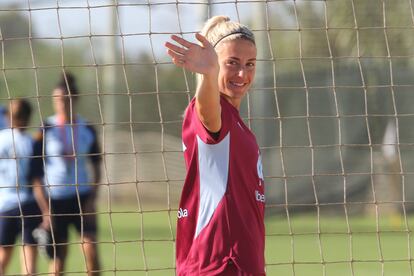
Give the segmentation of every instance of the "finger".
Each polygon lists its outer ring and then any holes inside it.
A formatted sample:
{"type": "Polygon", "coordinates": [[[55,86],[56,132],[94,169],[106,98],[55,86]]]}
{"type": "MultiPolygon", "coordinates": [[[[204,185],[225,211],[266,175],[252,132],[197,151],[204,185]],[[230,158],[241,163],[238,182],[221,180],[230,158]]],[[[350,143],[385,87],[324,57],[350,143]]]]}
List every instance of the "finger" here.
{"type": "Polygon", "coordinates": [[[189,48],[195,45],[195,44],[192,43],[182,38],[175,35],[172,35],[171,38],[173,40],[185,47],[188,48],[189,48]]]}
{"type": "Polygon", "coordinates": [[[167,53],[171,58],[173,63],[178,66],[181,67],[183,67],[185,63],[185,60],[183,56],[176,53],[174,51],[168,50],[167,53]]]}
{"type": "Polygon", "coordinates": [[[169,50],[168,48],[167,53],[172,59],[183,60],[184,60],[184,56],[170,49],[169,50]]]}
{"type": "Polygon", "coordinates": [[[202,47],[213,47],[209,41],[208,42],[207,38],[199,33],[196,33],[195,36],[198,41],[204,46],[202,47]]]}
{"type": "Polygon", "coordinates": [[[183,68],[185,67],[185,61],[184,61],[180,59],[173,58],[172,61],[176,66],[183,68]]]}
{"type": "Polygon", "coordinates": [[[165,45],[167,48],[175,52],[183,55],[185,54],[187,50],[183,48],[168,42],[166,42],[165,45]]]}

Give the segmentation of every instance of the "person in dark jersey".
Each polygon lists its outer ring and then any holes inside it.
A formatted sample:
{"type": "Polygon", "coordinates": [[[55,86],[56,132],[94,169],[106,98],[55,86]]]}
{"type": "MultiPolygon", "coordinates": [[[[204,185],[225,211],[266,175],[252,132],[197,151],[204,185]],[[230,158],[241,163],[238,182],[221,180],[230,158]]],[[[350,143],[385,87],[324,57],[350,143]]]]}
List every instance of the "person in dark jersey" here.
{"type": "Polygon", "coordinates": [[[46,216],[50,213],[52,219],[50,223],[42,226],[53,233],[52,237],[54,248],[46,250],[51,258],[50,271],[57,275],[61,275],[65,265],[68,247],[68,231],[70,224],[75,227],[81,238],[81,251],[85,256],[88,275],[99,275],[100,268],[96,240],[97,230],[95,204],[100,176],[100,151],[96,132],[92,126],[88,124],[86,120],[76,113],[76,109],[78,90],[74,76],[66,72],[62,75],[61,79],[53,91],[53,106],[56,113],[45,120],[44,127],[37,135],[37,145],[44,145],[41,150],[44,154],[44,177],[43,177],[45,196],[50,199],[51,207],[46,204],[41,204],[42,213],[46,216]],[[92,177],[88,171],[88,160],[93,171],[92,177]]]}
{"type": "Polygon", "coordinates": [[[199,74],[199,81],[196,94],[185,111],[182,133],[184,155],[187,172],[179,206],[178,215],[176,245],[176,271],[178,276],[209,275],[265,275],[265,261],[264,257],[265,239],[264,214],[265,204],[264,185],[260,152],[254,135],[240,117],[239,110],[242,101],[255,78],[257,50],[253,33],[245,26],[235,22],[224,16],[215,16],[206,22],[201,34],[195,34],[200,44],[193,43],[174,35],[170,38],[176,43],[166,42],[167,52],[175,65],[199,74]]]}
{"type": "Polygon", "coordinates": [[[29,102],[23,99],[11,100],[9,111],[5,113],[6,121],[10,121],[5,125],[11,126],[0,130],[0,275],[5,275],[7,267],[10,261],[15,244],[22,244],[21,265],[23,275],[32,275],[36,273],[37,246],[34,238],[32,232],[41,222],[41,212],[35,200],[33,189],[34,185],[41,185],[41,175],[37,175],[33,165],[34,145],[33,139],[26,131],[26,127],[30,120],[31,108],[29,102]],[[22,239],[17,240],[20,234],[22,239]]]}

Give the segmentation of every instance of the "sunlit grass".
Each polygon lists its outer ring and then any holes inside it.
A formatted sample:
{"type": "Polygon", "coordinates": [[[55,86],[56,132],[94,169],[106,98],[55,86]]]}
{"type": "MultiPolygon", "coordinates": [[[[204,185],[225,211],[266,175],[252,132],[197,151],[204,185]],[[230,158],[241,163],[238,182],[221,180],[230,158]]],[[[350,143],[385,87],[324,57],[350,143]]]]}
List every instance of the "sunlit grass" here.
{"type": "MultiPolygon", "coordinates": [[[[347,222],[342,216],[324,216],[319,218],[309,215],[292,216],[288,219],[282,215],[267,217],[266,222],[266,258],[268,275],[301,275],[305,276],[322,275],[383,275],[410,275],[410,260],[414,254],[413,245],[413,239],[410,230],[414,223],[414,218],[409,218],[407,226],[402,219],[390,218],[382,218],[379,222],[373,217],[351,217],[347,222]]],[[[139,213],[129,208],[114,207],[112,212],[104,212],[99,215],[99,249],[103,275],[174,275],[174,260],[175,212],[151,212],[139,213]]],[[[82,253],[79,246],[79,238],[72,231],[70,251],[66,270],[68,275],[85,275],[85,265],[82,253]]],[[[7,271],[7,275],[19,274],[19,260],[16,251],[11,266],[7,271]]],[[[47,268],[45,260],[42,255],[39,259],[39,273],[46,274],[47,268]]]]}

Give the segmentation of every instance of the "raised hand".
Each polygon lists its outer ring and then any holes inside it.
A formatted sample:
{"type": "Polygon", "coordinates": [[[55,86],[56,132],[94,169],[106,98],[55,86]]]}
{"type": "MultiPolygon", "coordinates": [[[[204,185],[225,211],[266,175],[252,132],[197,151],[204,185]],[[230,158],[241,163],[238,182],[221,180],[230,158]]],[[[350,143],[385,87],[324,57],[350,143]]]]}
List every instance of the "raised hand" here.
{"type": "Polygon", "coordinates": [[[196,38],[202,45],[195,44],[173,34],[170,38],[179,44],[179,46],[166,41],[165,45],[168,55],[172,58],[172,62],[176,65],[183,68],[196,73],[208,75],[209,74],[217,74],[219,69],[218,58],[216,53],[213,47],[205,37],[198,33],[197,32],[196,38]]]}

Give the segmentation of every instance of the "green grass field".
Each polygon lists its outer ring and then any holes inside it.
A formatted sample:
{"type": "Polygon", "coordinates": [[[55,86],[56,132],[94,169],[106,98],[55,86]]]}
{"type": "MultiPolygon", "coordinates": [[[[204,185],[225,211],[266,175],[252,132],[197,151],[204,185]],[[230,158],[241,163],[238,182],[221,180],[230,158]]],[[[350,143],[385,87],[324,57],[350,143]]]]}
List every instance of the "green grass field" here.
{"type": "MultiPolygon", "coordinates": [[[[383,219],[377,223],[374,217],[352,217],[347,225],[345,217],[333,216],[321,217],[318,224],[317,216],[308,215],[290,216],[290,224],[284,215],[267,217],[266,224],[267,237],[266,246],[266,258],[268,275],[301,275],[305,276],[322,275],[338,276],[343,275],[411,275],[409,259],[414,255],[413,238],[410,231],[405,230],[414,228],[414,217],[409,219],[408,228],[400,218],[389,218],[383,219]],[[377,235],[377,226],[381,233],[377,235]]],[[[110,214],[104,213],[99,216],[100,229],[99,240],[99,249],[104,275],[174,275],[174,258],[175,212],[151,212],[139,214],[125,208],[113,208],[114,212],[110,214]]],[[[85,267],[77,236],[72,232],[69,257],[67,268],[67,275],[84,275],[85,267]]],[[[11,266],[7,271],[7,275],[19,274],[19,257],[16,250],[11,266]]],[[[45,258],[41,256],[39,260],[39,273],[47,273],[45,258]]]]}

